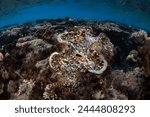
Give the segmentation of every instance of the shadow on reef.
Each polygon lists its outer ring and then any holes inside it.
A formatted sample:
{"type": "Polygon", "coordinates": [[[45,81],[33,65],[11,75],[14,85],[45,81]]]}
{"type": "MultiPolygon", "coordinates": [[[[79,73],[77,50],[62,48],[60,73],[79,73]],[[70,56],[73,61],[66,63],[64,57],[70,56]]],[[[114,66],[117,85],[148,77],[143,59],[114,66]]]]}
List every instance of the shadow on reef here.
{"type": "Polygon", "coordinates": [[[103,22],[93,21],[75,20],[66,18],[65,19],[40,20],[16,26],[7,27],[0,30],[0,99],[73,99],[115,99],[150,99],[150,94],[149,90],[150,84],[149,80],[150,74],[150,55],[149,50],[150,38],[148,34],[144,31],[112,22],[103,22]]]}

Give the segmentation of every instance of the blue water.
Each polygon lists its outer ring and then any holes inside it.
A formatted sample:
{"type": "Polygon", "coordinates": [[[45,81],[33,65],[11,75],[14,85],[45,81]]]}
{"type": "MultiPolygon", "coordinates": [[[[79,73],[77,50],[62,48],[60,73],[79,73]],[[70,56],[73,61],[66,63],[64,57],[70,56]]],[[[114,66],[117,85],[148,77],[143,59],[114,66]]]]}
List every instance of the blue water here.
{"type": "Polygon", "coordinates": [[[140,2],[135,4],[133,1],[135,0],[129,0],[133,2],[128,3],[130,2],[127,0],[76,0],[51,0],[51,2],[46,2],[49,0],[44,0],[41,2],[39,2],[31,4],[25,4],[17,5],[17,7],[13,9],[7,11],[7,6],[6,9],[7,13],[4,11],[6,10],[0,11],[1,16],[0,19],[0,27],[1,27],[14,24],[19,24],[39,19],[60,18],[68,17],[76,19],[80,19],[101,20],[109,20],[122,23],[133,26],[150,31],[150,4],[149,0],[148,0],[147,4],[145,0],[143,6],[140,2]]]}

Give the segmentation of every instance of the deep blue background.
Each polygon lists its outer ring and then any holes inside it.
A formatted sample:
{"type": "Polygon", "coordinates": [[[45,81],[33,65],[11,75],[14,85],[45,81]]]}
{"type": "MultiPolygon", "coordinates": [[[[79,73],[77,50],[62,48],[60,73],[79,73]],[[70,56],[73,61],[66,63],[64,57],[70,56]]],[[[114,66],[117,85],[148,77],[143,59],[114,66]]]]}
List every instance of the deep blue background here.
{"type": "Polygon", "coordinates": [[[35,19],[60,18],[69,17],[79,19],[85,19],[104,20],[108,20],[120,22],[128,25],[132,25],[150,31],[150,0],[144,0],[146,1],[140,0],[0,0],[0,27],[7,26],[7,25],[23,23],[28,21],[37,20],[35,19]]]}

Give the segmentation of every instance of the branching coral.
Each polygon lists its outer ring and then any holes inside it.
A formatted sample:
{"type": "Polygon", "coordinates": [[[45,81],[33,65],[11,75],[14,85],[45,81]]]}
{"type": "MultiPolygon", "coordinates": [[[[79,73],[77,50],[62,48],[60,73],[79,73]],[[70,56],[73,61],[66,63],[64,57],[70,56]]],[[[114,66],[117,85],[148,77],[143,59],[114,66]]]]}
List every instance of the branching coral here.
{"type": "Polygon", "coordinates": [[[142,30],[140,30],[140,31],[132,33],[131,35],[131,39],[132,38],[140,42],[144,41],[147,37],[148,36],[146,32],[142,30]]]}
{"type": "Polygon", "coordinates": [[[148,45],[144,45],[144,46],[139,48],[138,51],[138,55],[139,59],[138,57],[138,63],[139,63],[142,68],[143,66],[145,77],[150,77],[150,46],[148,45]]]}
{"type": "Polygon", "coordinates": [[[140,31],[132,33],[131,36],[131,38],[135,39],[136,41],[145,43],[146,44],[150,45],[150,38],[147,33],[148,32],[146,32],[142,30],[140,30],[140,31]]]}
{"type": "Polygon", "coordinates": [[[150,47],[149,48],[150,44],[150,38],[147,32],[143,30],[140,30],[131,34],[130,38],[135,40],[141,47],[138,47],[137,52],[136,50],[132,50],[129,54],[127,58],[127,59],[131,59],[133,61],[138,63],[140,67],[144,70],[144,73],[145,77],[149,77],[150,75],[150,60],[149,62],[150,58],[150,51],[149,53],[150,47]]]}

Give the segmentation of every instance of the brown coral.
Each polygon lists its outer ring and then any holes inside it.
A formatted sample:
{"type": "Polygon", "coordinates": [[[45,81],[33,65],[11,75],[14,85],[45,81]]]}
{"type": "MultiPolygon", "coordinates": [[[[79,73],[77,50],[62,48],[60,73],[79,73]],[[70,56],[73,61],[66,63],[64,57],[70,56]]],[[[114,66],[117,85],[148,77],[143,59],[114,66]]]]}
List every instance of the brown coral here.
{"type": "Polygon", "coordinates": [[[2,62],[4,58],[3,54],[0,52],[0,62],[2,62]]]}
{"type": "Polygon", "coordinates": [[[132,38],[141,43],[146,43],[144,44],[150,45],[150,38],[147,33],[146,31],[142,30],[135,32],[131,34],[131,38],[132,38]]]}
{"type": "Polygon", "coordinates": [[[0,83],[0,94],[2,94],[4,89],[3,90],[4,86],[4,85],[1,81],[0,83]]]}
{"type": "Polygon", "coordinates": [[[145,45],[141,47],[139,47],[138,51],[139,55],[138,53],[139,58],[138,61],[141,67],[143,67],[144,71],[145,77],[150,77],[150,46],[149,45],[145,45]]]}

